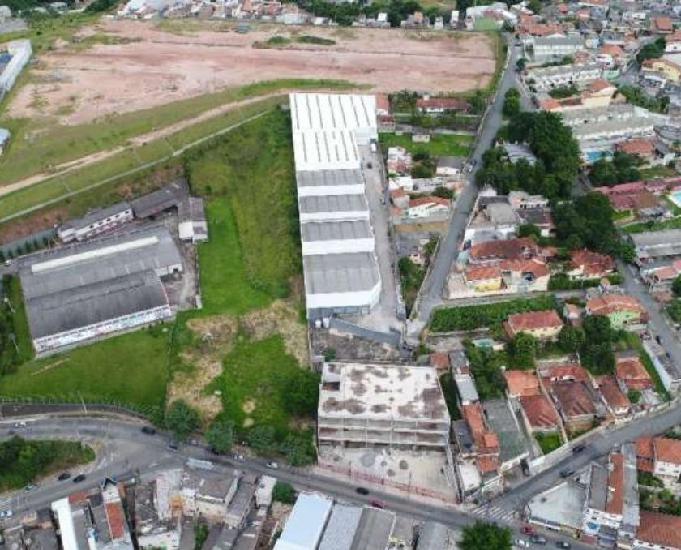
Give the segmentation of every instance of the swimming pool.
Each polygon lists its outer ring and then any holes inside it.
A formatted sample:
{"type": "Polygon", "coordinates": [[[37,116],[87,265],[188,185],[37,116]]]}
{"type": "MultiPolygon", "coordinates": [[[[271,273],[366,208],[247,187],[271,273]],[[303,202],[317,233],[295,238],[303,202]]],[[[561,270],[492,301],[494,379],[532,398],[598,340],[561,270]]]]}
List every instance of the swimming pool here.
{"type": "Polygon", "coordinates": [[[681,190],[676,190],[678,191],[674,191],[669,194],[669,198],[676,206],[681,208],[681,190]]]}

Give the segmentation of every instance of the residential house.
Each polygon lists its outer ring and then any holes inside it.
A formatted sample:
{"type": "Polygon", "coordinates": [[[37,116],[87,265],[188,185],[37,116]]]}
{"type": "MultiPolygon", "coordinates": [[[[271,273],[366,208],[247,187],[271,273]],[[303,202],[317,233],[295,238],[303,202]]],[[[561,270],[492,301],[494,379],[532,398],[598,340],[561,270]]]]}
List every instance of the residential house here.
{"type": "Polygon", "coordinates": [[[489,429],[487,424],[482,407],[479,403],[462,406],[462,415],[471,434],[474,446],[474,454],[476,458],[476,463],[480,472],[481,476],[496,475],[499,469],[499,462],[500,444],[498,435],[489,429]]]}
{"type": "Polygon", "coordinates": [[[638,156],[642,161],[649,162],[654,160],[656,152],[654,143],[652,139],[638,138],[620,142],[616,147],[616,151],[630,155],[638,156]]]}
{"type": "Polygon", "coordinates": [[[390,104],[388,96],[384,94],[376,94],[376,116],[386,116],[390,115],[390,104]]]}
{"type": "Polygon", "coordinates": [[[440,217],[448,215],[450,208],[450,200],[441,197],[431,196],[410,199],[406,214],[408,218],[412,219],[417,218],[440,217]]]}
{"type": "Polygon", "coordinates": [[[485,241],[472,246],[469,251],[470,264],[479,264],[483,265],[496,264],[500,261],[505,260],[526,260],[541,257],[541,248],[537,245],[535,241],[529,238],[514,238],[516,239],[485,241]]]}
{"type": "Polygon", "coordinates": [[[652,290],[659,290],[668,289],[674,281],[681,273],[681,260],[675,260],[670,264],[644,270],[641,270],[642,277],[649,285],[652,290]]]}
{"type": "Polygon", "coordinates": [[[653,382],[644,365],[636,354],[618,354],[616,358],[615,375],[623,390],[627,392],[630,391],[642,391],[654,388],[653,382]]]}
{"type": "Polygon", "coordinates": [[[573,380],[569,381],[555,382],[550,385],[549,393],[553,400],[565,426],[568,430],[574,433],[588,430],[592,428],[596,419],[598,412],[595,396],[589,384],[585,382],[573,380]]]}
{"type": "Polygon", "coordinates": [[[201,516],[212,522],[218,523],[224,521],[230,504],[237,491],[239,482],[239,475],[225,476],[206,470],[188,468],[183,473],[180,492],[184,514],[193,517],[201,516]]]}
{"type": "Polygon", "coordinates": [[[453,378],[456,386],[460,405],[465,406],[473,404],[479,401],[479,397],[477,391],[473,378],[470,374],[454,374],[453,378]]]}
{"type": "Polygon", "coordinates": [[[659,74],[665,79],[674,83],[681,81],[681,66],[669,59],[663,58],[658,58],[656,59],[647,59],[642,64],[642,71],[647,72],[651,72],[659,74]]]}
{"type": "Polygon", "coordinates": [[[403,147],[395,146],[397,147],[389,147],[387,153],[386,167],[389,174],[406,175],[410,173],[413,165],[412,155],[403,147]]]}
{"type": "Polygon", "coordinates": [[[442,114],[446,112],[468,112],[470,109],[470,104],[466,101],[461,99],[450,97],[437,97],[425,96],[417,99],[416,107],[420,112],[428,114],[442,114]]]}
{"type": "Polygon", "coordinates": [[[564,324],[554,309],[546,311],[534,311],[510,315],[504,323],[504,328],[509,338],[513,339],[517,334],[522,333],[530,334],[539,340],[555,340],[564,324]]]}
{"type": "Polygon", "coordinates": [[[681,440],[663,437],[643,437],[636,440],[637,465],[639,470],[651,473],[661,479],[667,486],[679,488],[679,483],[681,475],[681,440]]]}
{"type": "Polygon", "coordinates": [[[636,533],[636,548],[644,548],[647,550],[676,550],[681,548],[681,517],[669,514],[641,510],[640,515],[640,523],[636,533]]]}
{"type": "Polygon", "coordinates": [[[650,29],[652,33],[665,34],[670,34],[674,31],[674,27],[673,22],[671,18],[667,16],[659,16],[655,17],[652,17],[650,21],[650,29]]]}
{"type": "Polygon", "coordinates": [[[657,259],[666,258],[676,256],[681,256],[681,229],[667,229],[669,230],[654,231],[632,234],[629,238],[635,247],[637,260],[640,264],[657,259]]]}
{"type": "Polygon", "coordinates": [[[616,272],[616,267],[614,259],[610,256],[590,251],[585,249],[570,252],[570,261],[567,275],[573,280],[586,280],[605,277],[616,272]]]}
{"type": "Polygon", "coordinates": [[[531,50],[532,54],[535,59],[560,58],[573,55],[585,49],[585,44],[581,37],[577,35],[559,36],[533,37],[525,42],[527,48],[531,50]]]}
{"type": "Polygon", "coordinates": [[[463,174],[463,169],[465,165],[465,157],[444,156],[438,158],[436,170],[436,176],[451,178],[460,178],[463,174]]]}
{"type": "Polygon", "coordinates": [[[627,415],[630,411],[631,407],[631,403],[620,387],[615,376],[606,375],[599,378],[597,382],[599,390],[604,400],[607,407],[615,417],[622,417],[627,415]]]}
{"type": "Polygon", "coordinates": [[[535,396],[541,393],[538,376],[533,372],[514,370],[508,370],[504,371],[507,388],[507,394],[509,398],[516,398],[528,396],[535,396]]]}
{"type": "Polygon", "coordinates": [[[585,310],[587,315],[601,315],[606,316],[610,319],[611,325],[614,329],[618,330],[631,325],[638,325],[647,323],[648,317],[648,313],[639,301],[632,296],[620,294],[607,294],[592,298],[587,301],[585,310]]]}
{"type": "Polygon", "coordinates": [[[665,53],[681,53],[681,30],[677,30],[672,34],[666,37],[666,42],[665,53]]]}
{"type": "Polygon", "coordinates": [[[581,88],[587,84],[601,78],[602,74],[602,67],[595,63],[581,65],[573,64],[535,68],[527,70],[523,78],[526,85],[531,86],[539,92],[546,92],[552,89],[557,88],[575,85],[581,88]]]}
{"type": "Polygon", "coordinates": [[[548,433],[561,432],[561,424],[559,415],[553,403],[543,394],[533,395],[521,396],[519,399],[527,424],[531,432],[548,433]]]}

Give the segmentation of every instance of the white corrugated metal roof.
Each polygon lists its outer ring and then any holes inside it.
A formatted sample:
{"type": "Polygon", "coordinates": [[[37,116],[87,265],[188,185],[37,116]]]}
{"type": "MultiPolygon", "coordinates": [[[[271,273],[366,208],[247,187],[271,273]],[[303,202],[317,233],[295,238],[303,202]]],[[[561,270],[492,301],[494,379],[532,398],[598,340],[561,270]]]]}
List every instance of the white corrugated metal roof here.
{"type": "Polygon", "coordinates": [[[299,496],[287,521],[284,529],[273,550],[316,550],[332,507],[332,501],[320,495],[303,493],[299,496]]]}

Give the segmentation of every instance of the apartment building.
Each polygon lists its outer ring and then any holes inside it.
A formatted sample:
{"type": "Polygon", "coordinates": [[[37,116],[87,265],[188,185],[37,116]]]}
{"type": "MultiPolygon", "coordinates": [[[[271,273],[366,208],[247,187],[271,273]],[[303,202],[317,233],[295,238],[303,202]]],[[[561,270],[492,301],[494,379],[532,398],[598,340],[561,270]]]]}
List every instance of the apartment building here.
{"type": "Polygon", "coordinates": [[[574,85],[580,87],[582,87],[602,77],[602,67],[594,62],[588,64],[580,65],[574,64],[555,66],[534,68],[527,71],[523,79],[526,84],[532,86],[539,92],[545,92],[555,88],[574,85]]]}

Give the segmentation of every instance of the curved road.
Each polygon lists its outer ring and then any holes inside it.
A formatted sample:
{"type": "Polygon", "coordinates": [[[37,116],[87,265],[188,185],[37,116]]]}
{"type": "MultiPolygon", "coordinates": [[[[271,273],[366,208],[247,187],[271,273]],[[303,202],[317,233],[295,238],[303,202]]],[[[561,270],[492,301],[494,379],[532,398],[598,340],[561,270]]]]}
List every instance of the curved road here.
{"type": "MultiPolygon", "coordinates": [[[[87,479],[77,486],[70,480],[59,483],[54,476],[41,482],[37,488],[29,492],[18,491],[0,500],[0,509],[11,508],[16,514],[46,505],[73,492],[76,487],[82,489],[93,487],[105,477],[114,477],[121,480],[138,476],[143,479],[164,468],[182,466],[188,458],[210,460],[219,468],[229,469],[236,468],[273,476],[292,485],[300,490],[318,491],[346,501],[362,505],[380,499],[388,510],[424,521],[429,520],[440,522],[454,529],[460,529],[479,518],[454,507],[434,505],[384,492],[372,487],[369,496],[358,495],[353,482],[317,475],[303,469],[284,467],[276,469],[268,468],[266,461],[259,459],[236,460],[224,457],[216,457],[200,445],[182,445],[176,452],[167,448],[168,437],[164,434],[146,435],[141,432],[142,422],[107,418],[69,417],[57,417],[16,418],[0,421],[0,439],[8,438],[13,432],[26,438],[53,438],[76,439],[92,445],[99,450],[97,462],[88,469],[73,469],[72,473],[86,472],[87,479]]],[[[573,543],[573,548],[581,550],[591,547],[573,543]]],[[[548,533],[546,538],[553,541],[560,539],[548,533]]],[[[519,524],[510,522],[509,526],[518,530],[519,524]]]]}

